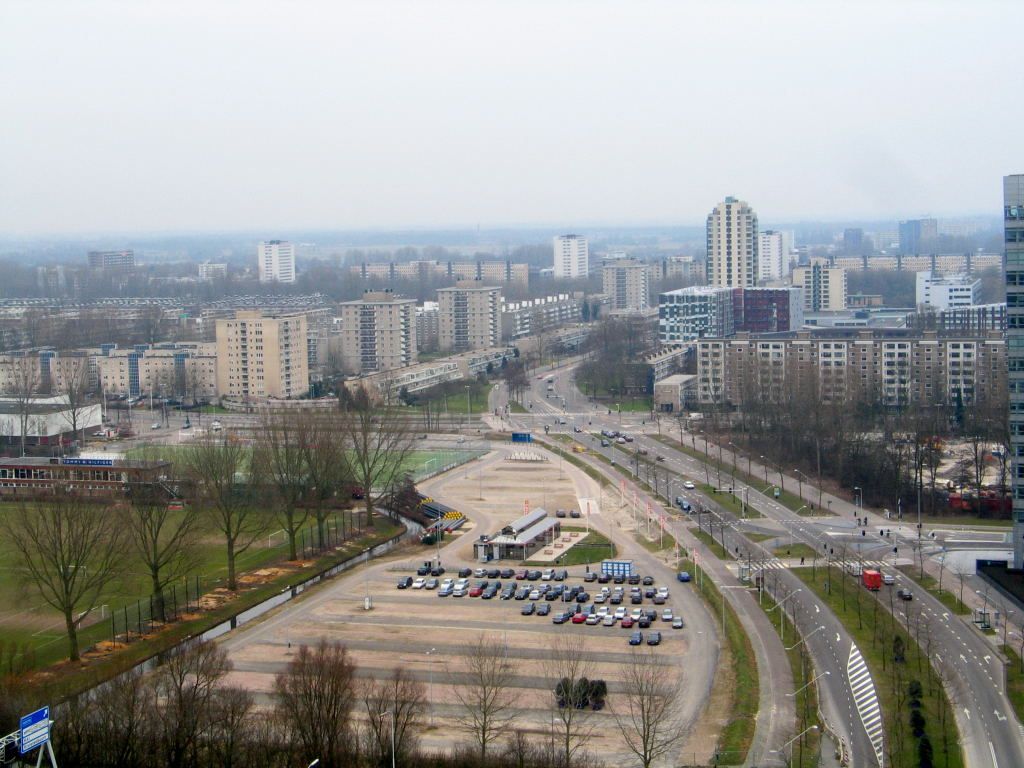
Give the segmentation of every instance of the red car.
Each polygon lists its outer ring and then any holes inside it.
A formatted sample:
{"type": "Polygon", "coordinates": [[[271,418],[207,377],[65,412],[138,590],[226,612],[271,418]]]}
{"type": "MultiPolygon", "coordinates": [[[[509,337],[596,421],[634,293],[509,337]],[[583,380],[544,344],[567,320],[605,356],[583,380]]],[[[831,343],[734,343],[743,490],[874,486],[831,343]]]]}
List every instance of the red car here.
{"type": "Polygon", "coordinates": [[[631,617],[627,616],[622,619],[620,623],[622,628],[630,628],[634,625],[634,621],[631,617]]]}
{"type": "Polygon", "coordinates": [[[474,587],[469,590],[468,595],[471,597],[478,597],[482,594],[483,590],[481,587],[474,587]]]}
{"type": "Polygon", "coordinates": [[[572,620],[571,620],[573,624],[581,624],[585,622],[587,617],[584,613],[578,613],[573,615],[572,620]]]}
{"type": "Polygon", "coordinates": [[[516,580],[525,580],[527,577],[527,570],[523,569],[516,572],[515,577],[516,580]]]}

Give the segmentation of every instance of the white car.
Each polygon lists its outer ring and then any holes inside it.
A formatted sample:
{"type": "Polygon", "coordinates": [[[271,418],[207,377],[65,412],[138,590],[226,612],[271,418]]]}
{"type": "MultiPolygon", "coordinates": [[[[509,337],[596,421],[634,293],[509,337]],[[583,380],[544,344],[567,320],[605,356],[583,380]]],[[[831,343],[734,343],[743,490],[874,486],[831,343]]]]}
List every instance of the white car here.
{"type": "Polygon", "coordinates": [[[454,585],[453,579],[449,578],[446,578],[441,581],[440,586],[442,589],[447,588],[455,586],[454,585]]]}
{"type": "Polygon", "coordinates": [[[602,617],[607,615],[611,612],[608,606],[603,605],[598,607],[596,611],[597,615],[602,616],[602,617]]]}
{"type": "Polygon", "coordinates": [[[665,608],[663,612],[661,617],[662,621],[671,622],[674,618],[672,609],[665,608]]]}
{"type": "Polygon", "coordinates": [[[894,576],[891,574],[883,574],[882,580],[884,584],[890,586],[894,584],[895,582],[894,576]]]}
{"type": "Polygon", "coordinates": [[[620,606],[615,609],[614,615],[617,620],[620,620],[626,617],[627,611],[625,607],[620,606]]]}
{"type": "Polygon", "coordinates": [[[590,626],[596,625],[600,623],[601,619],[597,614],[592,614],[586,618],[585,623],[587,625],[592,625],[590,626]]]}
{"type": "Polygon", "coordinates": [[[156,430],[160,429],[162,425],[158,422],[154,422],[153,424],[152,422],[150,429],[152,430],[156,430]]]}
{"type": "Polygon", "coordinates": [[[535,589],[531,591],[528,597],[530,601],[536,601],[541,599],[541,595],[540,591],[535,589]]]}
{"type": "Polygon", "coordinates": [[[602,626],[614,626],[617,620],[614,615],[609,614],[604,616],[602,620],[602,626]]]}
{"type": "Polygon", "coordinates": [[[691,490],[695,489],[695,484],[691,481],[685,481],[682,486],[686,489],[691,490]]]}
{"type": "Polygon", "coordinates": [[[421,577],[415,579],[412,585],[413,589],[422,589],[425,587],[426,579],[421,577]]]}
{"type": "Polygon", "coordinates": [[[487,573],[487,569],[483,568],[478,568],[474,570],[474,577],[478,578],[482,578],[486,577],[487,573]]]}
{"type": "Polygon", "coordinates": [[[662,586],[657,588],[656,594],[661,596],[667,599],[669,596],[669,590],[666,586],[662,586]]]}
{"type": "Polygon", "coordinates": [[[634,608],[631,613],[631,618],[635,621],[639,620],[640,617],[644,615],[645,612],[640,608],[634,608]]]}
{"type": "Polygon", "coordinates": [[[548,581],[552,580],[554,573],[554,569],[546,569],[542,572],[541,579],[543,581],[548,581]]]}
{"type": "Polygon", "coordinates": [[[223,427],[220,421],[214,420],[211,424],[210,429],[215,432],[221,431],[223,427]]]}

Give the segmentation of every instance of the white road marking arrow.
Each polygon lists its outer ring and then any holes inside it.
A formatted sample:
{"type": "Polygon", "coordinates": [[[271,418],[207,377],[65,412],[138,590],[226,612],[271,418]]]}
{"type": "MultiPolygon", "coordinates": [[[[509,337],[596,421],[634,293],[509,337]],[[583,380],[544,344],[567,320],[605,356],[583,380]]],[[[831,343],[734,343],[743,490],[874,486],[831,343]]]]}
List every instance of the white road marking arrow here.
{"type": "Polygon", "coordinates": [[[841,641],[841,637],[839,633],[837,633],[836,636],[836,643],[842,642],[841,641]]]}
{"type": "Polygon", "coordinates": [[[962,709],[969,720],[970,720],[970,714],[969,710],[966,707],[962,709]]]}
{"type": "Polygon", "coordinates": [[[1004,722],[1008,719],[997,710],[994,710],[994,713],[997,718],[1000,722],[1004,722]]]}

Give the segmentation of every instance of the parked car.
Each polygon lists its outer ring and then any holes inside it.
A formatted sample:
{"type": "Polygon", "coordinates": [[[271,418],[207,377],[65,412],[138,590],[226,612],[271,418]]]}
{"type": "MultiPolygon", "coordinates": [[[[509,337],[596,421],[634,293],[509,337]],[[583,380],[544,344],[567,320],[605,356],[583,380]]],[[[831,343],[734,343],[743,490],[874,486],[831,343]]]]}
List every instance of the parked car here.
{"type": "Polygon", "coordinates": [[[584,622],[588,625],[598,625],[601,621],[601,617],[596,614],[589,614],[584,622]]]}
{"type": "Polygon", "coordinates": [[[664,456],[660,455],[656,455],[656,461],[660,462],[664,462],[665,461],[664,456]]]}
{"type": "Polygon", "coordinates": [[[671,608],[666,608],[662,613],[661,620],[663,621],[670,622],[674,620],[673,612],[671,608]]]}
{"type": "Polygon", "coordinates": [[[630,616],[625,616],[620,620],[620,624],[622,628],[630,628],[634,626],[634,621],[630,616]]]}
{"type": "Polygon", "coordinates": [[[547,603],[543,603],[536,606],[536,615],[541,616],[547,616],[550,612],[551,606],[547,603]]]}
{"type": "Polygon", "coordinates": [[[581,624],[586,621],[587,615],[582,613],[574,614],[571,620],[573,624],[581,624]]]}
{"type": "Polygon", "coordinates": [[[654,605],[664,605],[666,601],[665,596],[659,593],[654,596],[653,601],[654,605]]]}
{"type": "Polygon", "coordinates": [[[425,589],[430,590],[437,589],[439,585],[438,579],[432,577],[426,580],[425,589]]]}
{"type": "Polygon", "coordinates": [[[413,583],[412,577],[403,577],[398,581],[397,588],[400,589],[407,589],[411,587],[413,583]]]}
{"type": "Polygon", "coordinates": [[[677,573],[677,580],[684,583],[688,582],[692,579],[689,573],[685,571],[677,573]]]}
{"type": "Polygon", "coordinates": [[[616,622],[616,619],[614,615],[609,614],[604,616],[601,622],[603,626],[614,626],[616,622]]]}
{"type": "Polygon", "coordinates": [[[428,576],[430,569],[429,565],[423,565],[418,568],[416,572],[418,576],[428,576]]]}
{"type": "Polygon", "coordinates": [[[580,511],[576,509],[574,509],[569,511],[570,518],[577,519],[581,518],[582,515],[580,511]]]}
{"type": "Polygon", "coordinates": [[[639,585],[641,582],[641,578],[639,574],[631,574],[628,578],[628,583],[631,585],[639,585]]]}
{"type": "Polygon", "coordinates": [[[472,572],[470,568],[461,568],[458,572],[458,576],[461,578],[467,578],[471,576],[472,572]]]}
{"type": "Polygon", "coordinates": [[[641,594],[637,593],[633,593],[631,596],[631,604],[635,605],[642,604],[643,598],[641,594]]]}
{"type": "Polygon", "coordinates": [[[647,576],[642,579],[642,584],[645,586],[654,586],[654,580],[652,576],[647,576]]]}
{"type": "Polygon", "coordinates": [[[633,646],[637,646],[643,644],[643,635],[641,631],[636,631],[631,634],[629,641],[629,645],[633,646]]]}
{"type": "Polygon", "coordinates": [[[676,616],[672,622],[672,627],[675,629],[682,629],[684,626],[683,618],[680,616],[676,616]]]}
{"type": "Polygon", "coordinates": [[[591,596],[586,592],[581,592],[576,595],[576,602],[581,604],[589,602],[591,596]]]}
{"type": "Polygon", "coordinates": [[[557,581],[564,581],[568,576],[567,570],[561,569],[563,570],[556,571],[553,578],[557,581]]]}
{"type": "Polygon", "coordinates": [[[487,576],[487,569],[483,568],[475,568],[472,575],[478,578],[483,578],[487,576]]]}
{"type": "Polygon", "coordinates": [[[482,595],[484,590],[479,586],[475,586],[469,590],[468,595],[471,597],[478,597],[482,595]]]}
{"type": "Polygon", "coordinates": [[[516,591],[514,596],[515,600],[525,600],[529,595],[531,590],[526,587],[521,587],[516,591]]]}
{"type": "Polygon", "coordinates": [[[435,577],[443,575],[445,572],[445,568],[441,566],[436,566],[430,569],[430,575],[435,577]]]}
{"type": "Polygon", "coordinates": [[[604,447],[609,447],[610,445],[609,441],[606,439],[602,439],[601,442],[601,446],[604,447]]]}
{"type": "Polygon", "coordinates": [[[619,592],[614,592],[609,599],[609,602],[614,605],[618,605],[622,603],[623,599],[623,595],[619,592]]]}
{"type": "Polygon", "coordinates": [[[557,509],[556,512],[556,517],[560,518],[564,518],[568,515],[567,514],[566,510],[562,509],[557,509]]]}
{"type": "Polygon", "coordinates": [[[588,571],[584,577],[584,582],[591,583],[597,580],[598,577],[596,573],[592,571],[588,571]]]}
{"type": "Polygon", "coordinates": [[[412,589],[422,589],[425,587],[426,581],[424,578],[420,577],[415,579],[412,584],[412,589]]]}
{"type": "Polygon", "coordinates": [[[521,615],[527,616],[532,615],[535,611],[535,605],[532,603],[525,603],[521,610],[521,615]]]}
{"type": "Polygon", "coordinates": [[[660,644],[661,640],[661,633],[658,631],[653,631],[649,633],[647,640],[647,644],[650,646],[655,646],[660,644]]]}
{"type": "Polygon", "coordinates": [[[694,490],[696,486],[695,485],[692,481],[687,480],[683,482],[683,487],[688,490],[694,490]]]}
{"type": "Polygon", "coordinates": [[[505,579],[510,579],[514,578],[515,572],[512,568],[507,568],[500,571],[500,578],[505,579]]]}
{"type": "Polygon", "coordinates": [[[551,581],[554,575],[554,569],[543,569],[541,576],[542,581],[551,581]]]}
{"type": "Polygon", "coordinates": [[[488,569],[487,574],[486,572],[486,577],[490,579],[495,579],[499,578],[501,572],[500,569],[488,569]]]}
{"type": "Polygon", "coordinates": [[[447,597],[452,595],[454,591],[452,585],[444,586],[438,591],[438,597],[447,597]]]}
{"type": "Polygon", "coordinates": [[[638,626],[642,629],[650,628],[651,624],[651,621],[647,615],[648,614],[642,614],[637,621],[638,626]]]}
{"type": "Polygon", "coordinates": [[[598,583],[602,584],[606,584],[611,581],[611,577],[608,574],[600,573],[597,579],[598,583]]]}
{"type": "Polygon", "coordinates": [[[540,579],[541,575],[541,571],[537,570],[530,570],[527,574],[527,580],[531,581],[535,581],[540,579]]]}
{"type": "Polygon", "coordinates": [[[500,595],[500,599],[505,600],[509,600],[513,598],[515,594],[516,590],[514,584],[509,584],[504,587],[500,595]]]}
{"type": "Polygon", "coordinates": [[[562,611],[557,613],[552,616],[552,624],[563,624],[569,620],[573,614],[566,611],[562,611]]]}
{"type": "Polygon", "coordinates": [[[162,425],[158,422],[154,422],[153,424],[152,422],[150,429],[153,430],[158,430],[160,429],[162,425]]]}
{"type": "Polygon", "coordinates": [[[517,580],[526,580],[528,571],[525,569],[521,569],[517,571],[516,570],[514,578],[517,580]]]}

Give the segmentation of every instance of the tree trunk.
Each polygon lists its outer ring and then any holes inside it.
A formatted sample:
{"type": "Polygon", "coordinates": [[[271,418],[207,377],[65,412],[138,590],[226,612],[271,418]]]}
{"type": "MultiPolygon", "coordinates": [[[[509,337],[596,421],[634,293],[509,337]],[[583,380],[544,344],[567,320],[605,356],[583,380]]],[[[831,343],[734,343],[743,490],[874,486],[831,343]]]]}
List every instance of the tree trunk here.
{"type": "Polygon", "coordinates": [[[288,528],[287,532],[289,544],[289,561],[298,561],[296,539],[296,533],[293,520],[294,520],[294,513],[290,511],[287,516],[288,528]]]}
{"type": "Polygon", "coordinates": [[[227,586],[230,591],[237,591],[235,560],[235,547],[233,539],[228,539],[227,544],[227,586]]]}
{"type": "Polygon", "coordinates": [[[70,661],[75,662],[80,660],[78,637],[77,636],[77,630],[73,616],[72,610],[70,607],[65,610],[65,619],[69,648],[69,657],[70,661]]]}
{"type": "Polygon", "coordinates": [[[164,596],[158,573],[155,568],[151,574],[154,618],[162,622],[166,622],[166,609],[164,596]]]}
{"type": "Polygon", "coordinates": [[[369,488],[365,488],[364,493],[365,511],[366,525],[367,529],[373,529],[374,525],[373,516],[373,506],[369,488]]]}

